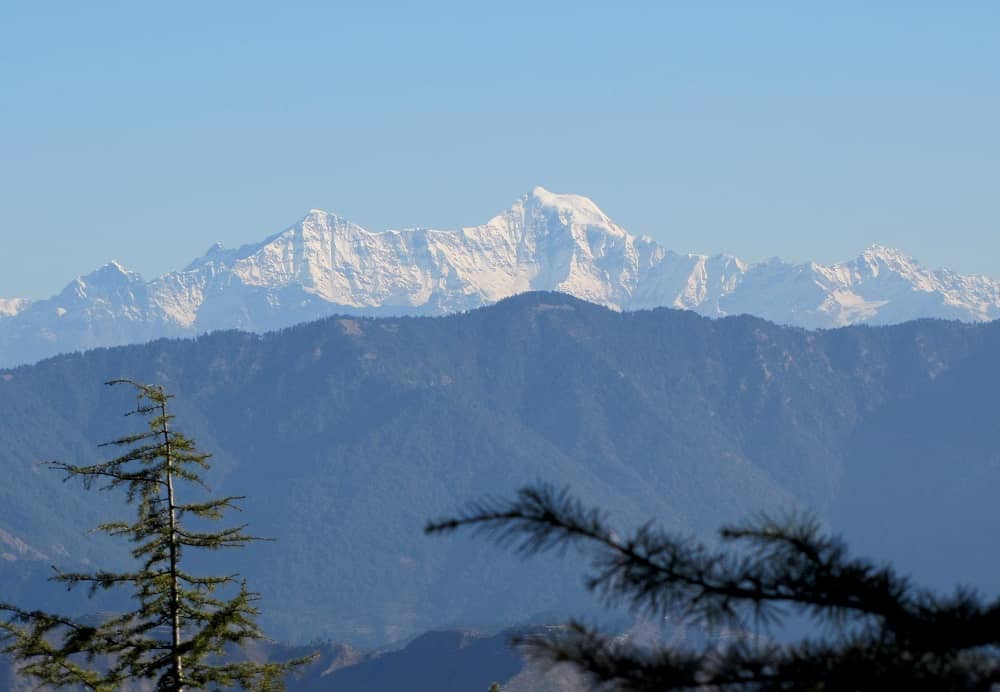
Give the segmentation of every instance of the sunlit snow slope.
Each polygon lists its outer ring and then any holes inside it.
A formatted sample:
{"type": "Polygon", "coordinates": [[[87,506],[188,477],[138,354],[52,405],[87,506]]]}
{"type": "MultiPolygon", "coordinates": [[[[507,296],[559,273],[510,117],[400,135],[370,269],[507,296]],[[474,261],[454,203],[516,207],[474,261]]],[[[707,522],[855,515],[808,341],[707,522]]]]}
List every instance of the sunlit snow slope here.
{"type": "Polygon", "coordinates": [[[980,322],[1000,317],[1000,283],[989,278],[928,269],[900,251],[874,245],[850,262],[829,266],[812,263],[796,265],[774,260],[751,265],[731,255],[681,255],[664,249],[647,236],[634,236],[613,222],[594,202],[584,197],[536,188],[483,225],[452,231],[419,228],[372,233],[335,214],[313,209],[295,225],[260,242],[229,250],[218,245],[183,269],[148,282],[114,262],[75,280],[54,298],[33,302],[0,299],[0,367],[30,362],[55,353],[233,328],[262,331],[334,314],[442,314],[474,308],[529,290],[557,290],[609,307],[626,310],[670,306],[714,316],[749,313],[782,323],[814,328],[863,323],[886,324],[927,316],[980,322]]]}

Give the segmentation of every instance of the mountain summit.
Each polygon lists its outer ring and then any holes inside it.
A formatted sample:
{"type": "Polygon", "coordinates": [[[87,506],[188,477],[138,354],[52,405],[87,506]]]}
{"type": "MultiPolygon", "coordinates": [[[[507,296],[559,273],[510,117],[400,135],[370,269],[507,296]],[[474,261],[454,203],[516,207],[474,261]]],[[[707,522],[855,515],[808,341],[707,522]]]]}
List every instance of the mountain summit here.
{"type": "Polygon", "coordinates": [[[863,323],[884,324],[925,317],[980,321],[1000,318],[1000,283],[989,278],[928,269],[900,251],[873,244],[854,260],[830,266],[811,263],[793,265],[775,259],[751,265],[731,255],[678,254],[664,249],[648,237],[634,236],[610,219],[593,201],[580,195],[556,194],[538,186],[484,224],[454,231],[419,228],[371,232],[334,213],[313,209],[292,226],[259,242],[231,250],[217,244],[184,268],[148,282],[114,262],[72,282],[57,297],[35,302],[0,300],[0,367],[29,362],[61,352],[232,328],[261,332],[337,313],[372,315],[438,315],[475,308],[529,290],[556,290],[615,309],[626,310],[668,306],[716,316],[750,313],[781,323],[813,328],[863,323]]]}

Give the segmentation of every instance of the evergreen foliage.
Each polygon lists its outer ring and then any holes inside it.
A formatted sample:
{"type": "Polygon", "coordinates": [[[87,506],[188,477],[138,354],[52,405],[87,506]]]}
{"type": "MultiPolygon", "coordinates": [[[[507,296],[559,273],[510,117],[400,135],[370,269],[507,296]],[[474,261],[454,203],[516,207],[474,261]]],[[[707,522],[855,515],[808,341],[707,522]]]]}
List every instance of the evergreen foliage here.
{"type": "Polygon", "coordinates": [[[670,534],[646,524],[627,536],[610,527],[604,514],[545,484],[522,489],[514,500],[489,499],[473,503],[460,515],[427,524],[426,532],[437,535],[468,527],[526,555],[576,546],[590,554],[592,570],[586,585],[608,604],[623,604],[638,612],[658,619],[670,615],[746,633],[727,643],[714,643],[700,650],[668,646],[654,650],[640,649],[574,621],[559,637],[527,637],[520,642],[543,663],[571,663],[601,689],[628,692],[676,690],[928,690],[990,690],[1000,679],[1000,600],[987,603],[971,591],[959,588],[952,596],[940,596],[915,586],[890,567],[850,556],[842,540],[824,534],[815,520],[795,515],[779,521],[764,517],[720,530],[724,550],[670,534]],[[776,629],[791,610],[809,616],[826,635],[783,645],[750,634],[760,628],[776,629]]]}
{"type": "Polygon", "coordinates": [[[136,608],[91,625],[58,615],[0,603],[8,618],[0,622],[0,651],[17,660],[20,673],[51,687],[72,686],[98,691],[116,690],[129,680],[155,680],[156,690],[215,689],[237,686],[264,690],[283,689],[282,677],[306,658],[284,663],[227,662],[223,657],[248,641],[264,637],[256,622],[258,597],[237,574],[202,576],[185,571],[182,558],[188,550],[215,550],[240,547],[259,539],[246,533],[244,524],[212,531],[198,530],[200,522],[221,520],[228,510],[238,510],[239,496],[226,496],[189,503],[177,493],[184,484],[205,487],[200,473],[207,469],[209,455],[198,451],[193,441],[172,428],[168,402],[172,397],[160,387],[127,380],[111,380],[107,384],[133,386],[137,393],[137,407],[128,414],[149,418],[147,429],[101,445],[121,450],[120,455],[106,462],[83,466],[54,461],[49,466],[81,480],[85,489],[121,490],[137,511],[135,520],[103,523],[98,530],[131,541],[134,570],[60,573],[52,578],[70,587],[86,586],[91,594],[121,586],[129,586],[136,608]]]}

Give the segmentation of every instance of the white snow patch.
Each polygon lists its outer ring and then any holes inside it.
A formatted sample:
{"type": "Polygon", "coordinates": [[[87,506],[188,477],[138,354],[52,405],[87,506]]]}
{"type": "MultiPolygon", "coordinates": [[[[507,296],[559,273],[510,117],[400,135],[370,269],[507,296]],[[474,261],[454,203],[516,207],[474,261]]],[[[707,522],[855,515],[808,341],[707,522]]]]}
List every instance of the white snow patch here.
{"type": "Polygon", "coordinates": [[[22,311],[30,304],[30,300],[17,298],[13,299],[6,299],[0,298],[0,317],[13,317],[22,311]]]}

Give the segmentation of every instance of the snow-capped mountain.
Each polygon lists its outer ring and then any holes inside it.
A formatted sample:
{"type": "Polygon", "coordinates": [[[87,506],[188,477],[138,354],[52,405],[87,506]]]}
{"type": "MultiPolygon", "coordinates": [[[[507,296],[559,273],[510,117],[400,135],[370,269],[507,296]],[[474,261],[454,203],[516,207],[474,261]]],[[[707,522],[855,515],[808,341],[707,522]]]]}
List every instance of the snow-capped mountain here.
{"type": "Polygon", "coordinates": [[[721,314],[753,314],[781,323],[813,328],[834,327],[857,323],[892,324],[925,317],[931,317],[969,321],[985,321],[1000,318],[1000,282],[984,276],[963,276],[944,269],[930,270],[901,251],[873,244],[854,260],[829,266],[813,263],[791,265],[775,259],[749,266],[737,287],[720,301],[721,314]]]}
{"type": "Polygon", "coordinates": [[[665,306],[688,309],[712,316],[750,313],[778,322],[808,327],[833,327],[861,322],[886,324],[927,316],[976,321],[1000,318],[1000,282],[982,276],[962,276],[946,270],[929,270],[899,251],[874,245],[852,261],[827,267],[814,263],[792,265],[776,259],[752,265],[730,255],[679,254],[665,250],[650,238],[634,236],[616,224],[589,198],[536,188],[483,225],[451,231],[418,228],[372,233],[335,214],[313,209],[295,225],[260,242],[229,250],[217,244],[185,268],[147,282],[114,261],[70,283],[59,295],[43,301],[0,300],[0,367],[30,362],[55,353],[230,328],[263,331],[333,314],[442,314],[478,307],[517,293],[533,290],[557,290],[616,309],[638,309],[665,306]]]}

